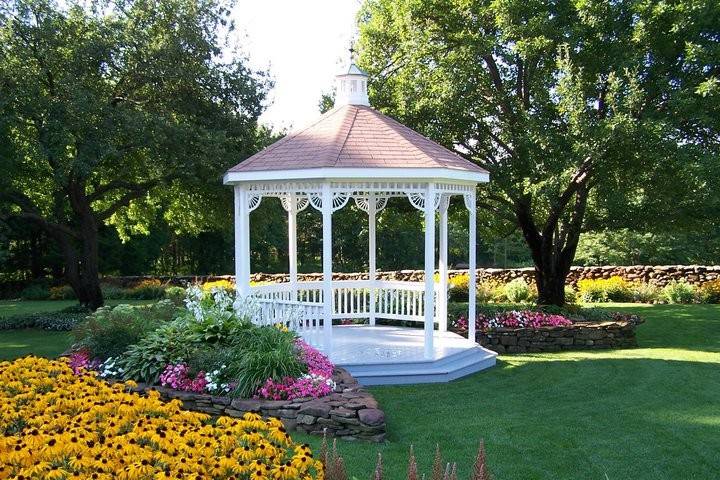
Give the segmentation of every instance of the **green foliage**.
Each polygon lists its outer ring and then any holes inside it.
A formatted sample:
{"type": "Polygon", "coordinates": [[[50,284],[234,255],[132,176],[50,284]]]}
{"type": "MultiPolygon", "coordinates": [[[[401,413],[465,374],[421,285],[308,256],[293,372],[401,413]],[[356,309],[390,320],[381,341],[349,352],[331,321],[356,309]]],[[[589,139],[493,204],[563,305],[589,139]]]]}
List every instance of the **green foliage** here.
{"type": "Polygon", "coordinates": [[[530,287],[523,278],[517,278],[504,285],[503,291],[505,296],[510,303],[520,303],[530,301],[532,298],[532,293],[530,287]]]}
{"type": "MultiPolygon", "coordinates": [[[[366,2],[360,14],[359,65],[370,74],[370,94],[373,105],[422,133],[474,161],[490,172],[491,183],[480,191],[478,203],[502,227],[521,231],[542,281],[540,287],[562,284],[572,263],[581,232],[586,229],[693,224],[694,228],[716,217],[720,206],[718,198],[720,99],[708,85],[718,48],[715,24],[720,15],[717,3],[680,1],[657,9],[652,1],[532,3],[517,0],[499,2],[447,0],[374,0],[366,2]],[[688,49],[704,53],[689,56],[688,49]]],[[[564,303],[553,288],[539,292],[540,303],[564,303]]]]}
{"type": "Polygon", "coordinates": [[[667,231],[666,222],[661,222],[654,226],[659,232],[637,232],[627,228],[584,233],[580,239],[574,264],[581,265],[649,265],[700,264],[714,264],[720,255],[720,231],[711,221],[705,226],[679,232],[667,231]]]}
{"type": "Polygon", "coordinates": [[[25,300],[48,300],[50,297],[50,292],[49,288],[45,285],[41,284],[32,284],[25,288],[24,288],[20,294],[20,297],[25,300]]]}
{"type": "Polygon", "coordinates": [[[712,281],[707,282],[701,285],[697,292],[699,298],[702,303],[710,303],[715,304],[720,303],[720,278],[712,281]]]}
{"type": "Polygon", "coordinates": [[[252,325],[244,319],[240,318],[231,311],[224,311],[212,310],[203,316],[202,320],[197,320],[193,318],[186,319],[189,339],[194,342],[199,343],[227,343],[231,341],[245,329],[249,328],[252,325]]]}
{"type": "Polygon", "coordinates": [[[632,299],[634,302],[647,303],[653,303],[659,300],[661,295],[661,289],[655,284],[643,282],[637,282],[632,284],[632,299]]]}
{"type": "Polygon", "coordinates": [[[61,286],[51,287],[49,290],[50,295],[49,298],[51,300],[72,300],[77,298],[72,288],[68,285],[59,285],[61,286]]]}
{"type": "Polygon", "coordinates": [[[184,359],[189,358],[192,347],[191,341],[187,337],[187,331],[184,320],[175,320],[150,332],[137,342],[129,346],[125,352],[117,359],[117,366],[124,369],[124,378],[151,383],[156,383],[165,366],[171,363],[176,363],[184,359]]]}
{"type": "Polygon", "coordinates": [[[566,285],[564,290],[565,292],[565,297],[566,303],[570,304],[574,304],[577,300],[577,293],[573,287],[569,285],[566,285]]]}
{"type": "Polygon", "coordinates": [[[238,384],[233,394],[242,397],[250,397],[261,387],[268,378],[280,380],[286,377],[297,377],[306,372],[306,366],[299,361],[295,344],[295,337],[293,333],[283,331],[274,327],[259,327],[245,330],[235,340],[233,347],[239,349],[238,355],[228,367],[230,376],[237,380],[238,384]]]}
{"type": "Polygon", "coordinates": [[[257,150],[257,121],[268,84],[264,73],[252,71],[242,56],[223,56],[230,10],[223,0],[180,0],[158,5],[136,0],[105,5],[99,2],[14,0],[5,4],[0,13],[0,153],[0,170],[9,174],[0,177],[0,215],[4,219],[37,227],[58,243],[65,265],[65,274],[81,302],[99,306],[102,302],[97,276],[99,262],[97,225],[113,225],[121,239],[148,232],[148,226],[161,214],[172,231],[197,233],[226,224],[230,216],[230,195],[217,179],[226,168],[257,150]]]}
{"type": "Polygon", "coordinates": [[[675,304],[685,304],[694,303],[696,296],[696,288],[684,281],[670,281],[662,290],[662,296],[668,303],[675,304]]]}
{"type": "Polygon", "coordinates": [[[128,305],[120,305],[113,307],[102,307],[95,312],[75,328],[74,334],[77,341],[91,352],[92,356],[102,359],[121,356],[129,346],[135,344],[149,332],[154,330],[163,323],[172,320],[177,312],[176,308],[170,301],[163,301],[150,306],[140,307],[128,305]]]}
{"type": "Polygon", "coordinates": [[[4,318],[0,316],[0,330],[6,330],[32,328],[36,328],[54,331],[71,331],[76,325],[84,320],[90,312],[86,308],[78,306],[79,307],[71,307],[55,312],[32,313],[21,315],[15,315],[4,318]]]}
{"type": "Polygon", "coordinates": [[[166,288],[164,293],[164,297],[172,302],[177,305],[181,305],[185,297],[186,292],[184,288],[177,286],[171,286],[166,288]]]}

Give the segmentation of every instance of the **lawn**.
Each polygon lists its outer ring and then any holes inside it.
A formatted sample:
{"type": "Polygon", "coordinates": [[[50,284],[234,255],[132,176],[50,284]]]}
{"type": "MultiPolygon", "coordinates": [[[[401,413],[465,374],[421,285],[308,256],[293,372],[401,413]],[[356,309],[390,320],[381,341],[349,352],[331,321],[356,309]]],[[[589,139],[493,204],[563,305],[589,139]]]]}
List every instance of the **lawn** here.
{"type": "MultiPolygon", "coordinates": [[[[497,367],[449,384],[413,386],[375,387],[371,389],[388,416],[389,442],[381,446],[342,442],[339,446],[351,474],[366,479],[374,466],[377,451],[383,452],[386,478],[405,479],[407,452],[413,443],[421,469],[428,473],[436,442],[448,460],[457,461],[463,478],[467,474],[480,437],[486,441],[489,465],[496,479],[504,479],[702,479],[715,478],[720,470],[720,314],[720,306],[707,305],[677,306],[616,305],[617,309],[641,313],[648,321],[638,329],[641,348],[629,350],[512,355],[501,356],[497,367]]],[[[295,434],[295,438],[319,446],[317,438],[295,434]]]]}
{"type": "MultiPolygon", "coordinates": [[[[12,330],[0,331],[0,360],[10,359],[29,354],[47,357],[54,357],[62,353],[70,346],[72,339],[71,333],[65,332],[58,332],[33,329],[25,329],[23,330],[12,330]]],[[[44,301],[5,301],[0,301],[0,317],[58,311],[78,303],[72,300],[44,301]]],[[[111,300],[106,303],[110,305],[121,303],[141,304],[151,302],[146,300],[111,300]]]]}
{"type": "MultiPolygon", "coordinates": [[[[382,451],[387,479],[403,479],[405,474],[408,448],[413,444],[422,470],[428,472],[436,442],[449,460],[459,462],[461,478],[466,476],[480,437],[486,440],[490,468],[497,479],[663,479],[667,478],[712,479],[720,469],[720,331],[720,306],[706,305],[675,306],[616,305],[612,308],[641,313],[648,322],[639,327],[640,349],[548,354],[503,355],[495,368],[449,384],[371,388],[388,417],[389,442],[382,445],[342,442],[338,445],[352,476],[369,478],[378,451],[382,451]]],[[[6,358],[28,353],[51,355],[63,350],[69,341],[66,334],[31,331],[0,332],[1,355],[6,358]]],[[[294,433],[293,438],[320,447],[318,438],[294,433]]]]}

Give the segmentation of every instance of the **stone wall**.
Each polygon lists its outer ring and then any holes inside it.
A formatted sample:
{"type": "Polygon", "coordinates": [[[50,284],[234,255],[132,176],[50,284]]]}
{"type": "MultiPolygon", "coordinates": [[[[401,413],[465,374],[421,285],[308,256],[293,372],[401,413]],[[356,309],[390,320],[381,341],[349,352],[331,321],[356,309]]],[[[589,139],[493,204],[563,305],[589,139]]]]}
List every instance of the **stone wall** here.
{"type": "Polygon", "coordinates": [[[225,415],[233,417],[241,417],[247,412],[257,412],[266,417],[275,417],[280,419],[288,431],[300,431],[320,436],[326,431],[328,435],[348,440],[384,441],[386,433],[385,415],[372,395],[360,386],[354,378],[344,369],[336,368],[333,378],[337,385],[334,393],[322,398],[303,398],[292,400],[234,399],[227,397],[174,390],[170,388],[140,384],[135,390],[141,393],[151,389],[157,390],[164,400],[180,399],[184,408],[213,415],[225,415]]]}
{"type": "MultiPolygon", "coordinates": [[[[575,284],[578,280],[588,278],[608,278],[612,276],[619,276],[631,281],[643,281],[665,286],[669,281],[683,279],[689,283],[699,285],[708,281],[720,279],[720,266],[607,266],[573,267],[568,277],[568,283],[575,284]]],[[[143,279],[156,278],[164,282],[176,285],[184,285],[190,283],[212,281],[224,279],[233,281],[234,276],[207,276],[107,277],[103,280],[121,286],[131,285],[143,279]]],[[[534,268],[504,269],[482,268],[477,270],[478,281],[493,280],[506,283],[516,278],[523,278],[530,283],[534,281],[534,268]]],[[[401,271],[378,272],[378,279],[409,281],[422,281],[424,277],[424,270],[399,270],[401,271]]],[[[254,273],[251,279],[255,282],[284,282],[288,280],[288,274],[274,274],[254,273]]],[[[336,273],[333,277],[337,280],[347,280],[368,279],[367,273],[336,273]]],[[[323,276],[319,273],[298,275],[300,280],[320,280],[323,276]]],[[[450,277],[465,272],[461,270],[450,270],[450,277]]]]}
{"type": "Polygon", "coordinates": [[[626,319],[602,322],[577,322],[567,327],[542,327],[534,329],[527,328],[511,329],[504,328],[486,332],[477,331],[476,341],[483,346],[499,353],[551,352],[555,351],[568,350],[602,349],[636,347],[637,343],[635,332],[635,327],[643,321],[637,316],[631,316],[626,319]]]}

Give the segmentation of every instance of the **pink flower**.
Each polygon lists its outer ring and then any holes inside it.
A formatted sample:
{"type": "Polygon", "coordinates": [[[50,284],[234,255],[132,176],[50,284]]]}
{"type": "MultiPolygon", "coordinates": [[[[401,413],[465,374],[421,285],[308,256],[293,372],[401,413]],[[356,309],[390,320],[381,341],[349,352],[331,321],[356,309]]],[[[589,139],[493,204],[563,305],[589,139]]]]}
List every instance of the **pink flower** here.
{"type": "Polygon", "coordinates": [[[189,391],[199,393],[205,391],[208,382],[204,371],[199,371],[194,379],[190,377],[190,370],[186,363],[180,363],[178,364],[171,364],[167,365],[160,377],[161,386],[167,386],[176,390],[189,391]]]}
{"type": "Polygon", "coordinates": [[[307,374],[297,378],[287,377],[278,383],[272,379],[267,379],[265,383],[257,392],[256,397],[274,400],[289,400],[306,397],[318,398],[328,395],[335,389],[335,383],[329,378],[315,374],[307,374]]]}
{"type": "Polygon", "coordinates": [[[91,359],[89,350],[84,349],[82,350],[76,351],[70,354],[69,359],[69,364],[74,374],[79,375],[85,373],[86,370],[96,370],[101,362],[97,359],[91,359]]]}
{"type": "Polygon", "coordinates": [[[296,339],[296,345],[299,350],[299,360],[307,365],[309,373],[322,376],[326,378],[331,378],[334,370],[334,364],[321,352],[300,339],[296,339]]]}
{"type": "MultiPolygon", "coordinates": [[[[476,319],[476,329],[481,330],[489,330],[501,328],[536,328],[545,327],[568,326],[572,324],[572,321],[561,315],[548,314],[543,312],[529,311],[511,311],[498,313],[491,317],[479,314],[476,319]]],[[[466,317],[461,315],[453,322],[453,326],[456,330],[463,331],[467,331],[468,327],[468,322],[466,317]]]]}

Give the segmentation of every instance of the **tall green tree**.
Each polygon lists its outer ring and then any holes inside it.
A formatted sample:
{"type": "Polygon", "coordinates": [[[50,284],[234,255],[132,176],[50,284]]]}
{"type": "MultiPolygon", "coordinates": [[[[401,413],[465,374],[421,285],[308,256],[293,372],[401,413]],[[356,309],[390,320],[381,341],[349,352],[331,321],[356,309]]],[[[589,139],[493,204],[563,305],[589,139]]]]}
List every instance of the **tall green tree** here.
{"type": "Polygon", "coordinates": [[[241,55],[226,60],[230,5],[220,0],[125,0],[84,2],[72,0],[59,6],[50,0],[13,0],[0,6],[0,202],[0,215],[9,222],[25,221],[43,229],[60,246],[64,259],[64,275],[82,303],[94,308],[103,304],[98,275],[98,230],[102,223],[116,225],[122,237],[144,229],[160,208],[168,211],[168,219],[192,229],[212,220],[207,213],[229,205],[229,194],[220,193],[220,176],[225,169],[255,151],[257,140],[257,124],[268,84],[264,74],[251,71],[241,55]]]}
{"type": "Polygon", "coordinates": [[[706,0],[647,1],[561,0],[549,2],[529,0],[368,0],[360,14],[360,65],[371,74],[371,100],[374,105],[479,164],[490,172],[491,184],[480,191],[478,206],[521,230],[533,258],[540,303],[564,304],[564,282],[574,258],[581,232],[591,226],[597,229],[611,223],[653,222],[682,223],[684,217],[717,194],[717,172],[720,111],[720,4],[706,0]],[[588,223],[588,211],[598,212],[588,223]]]}

